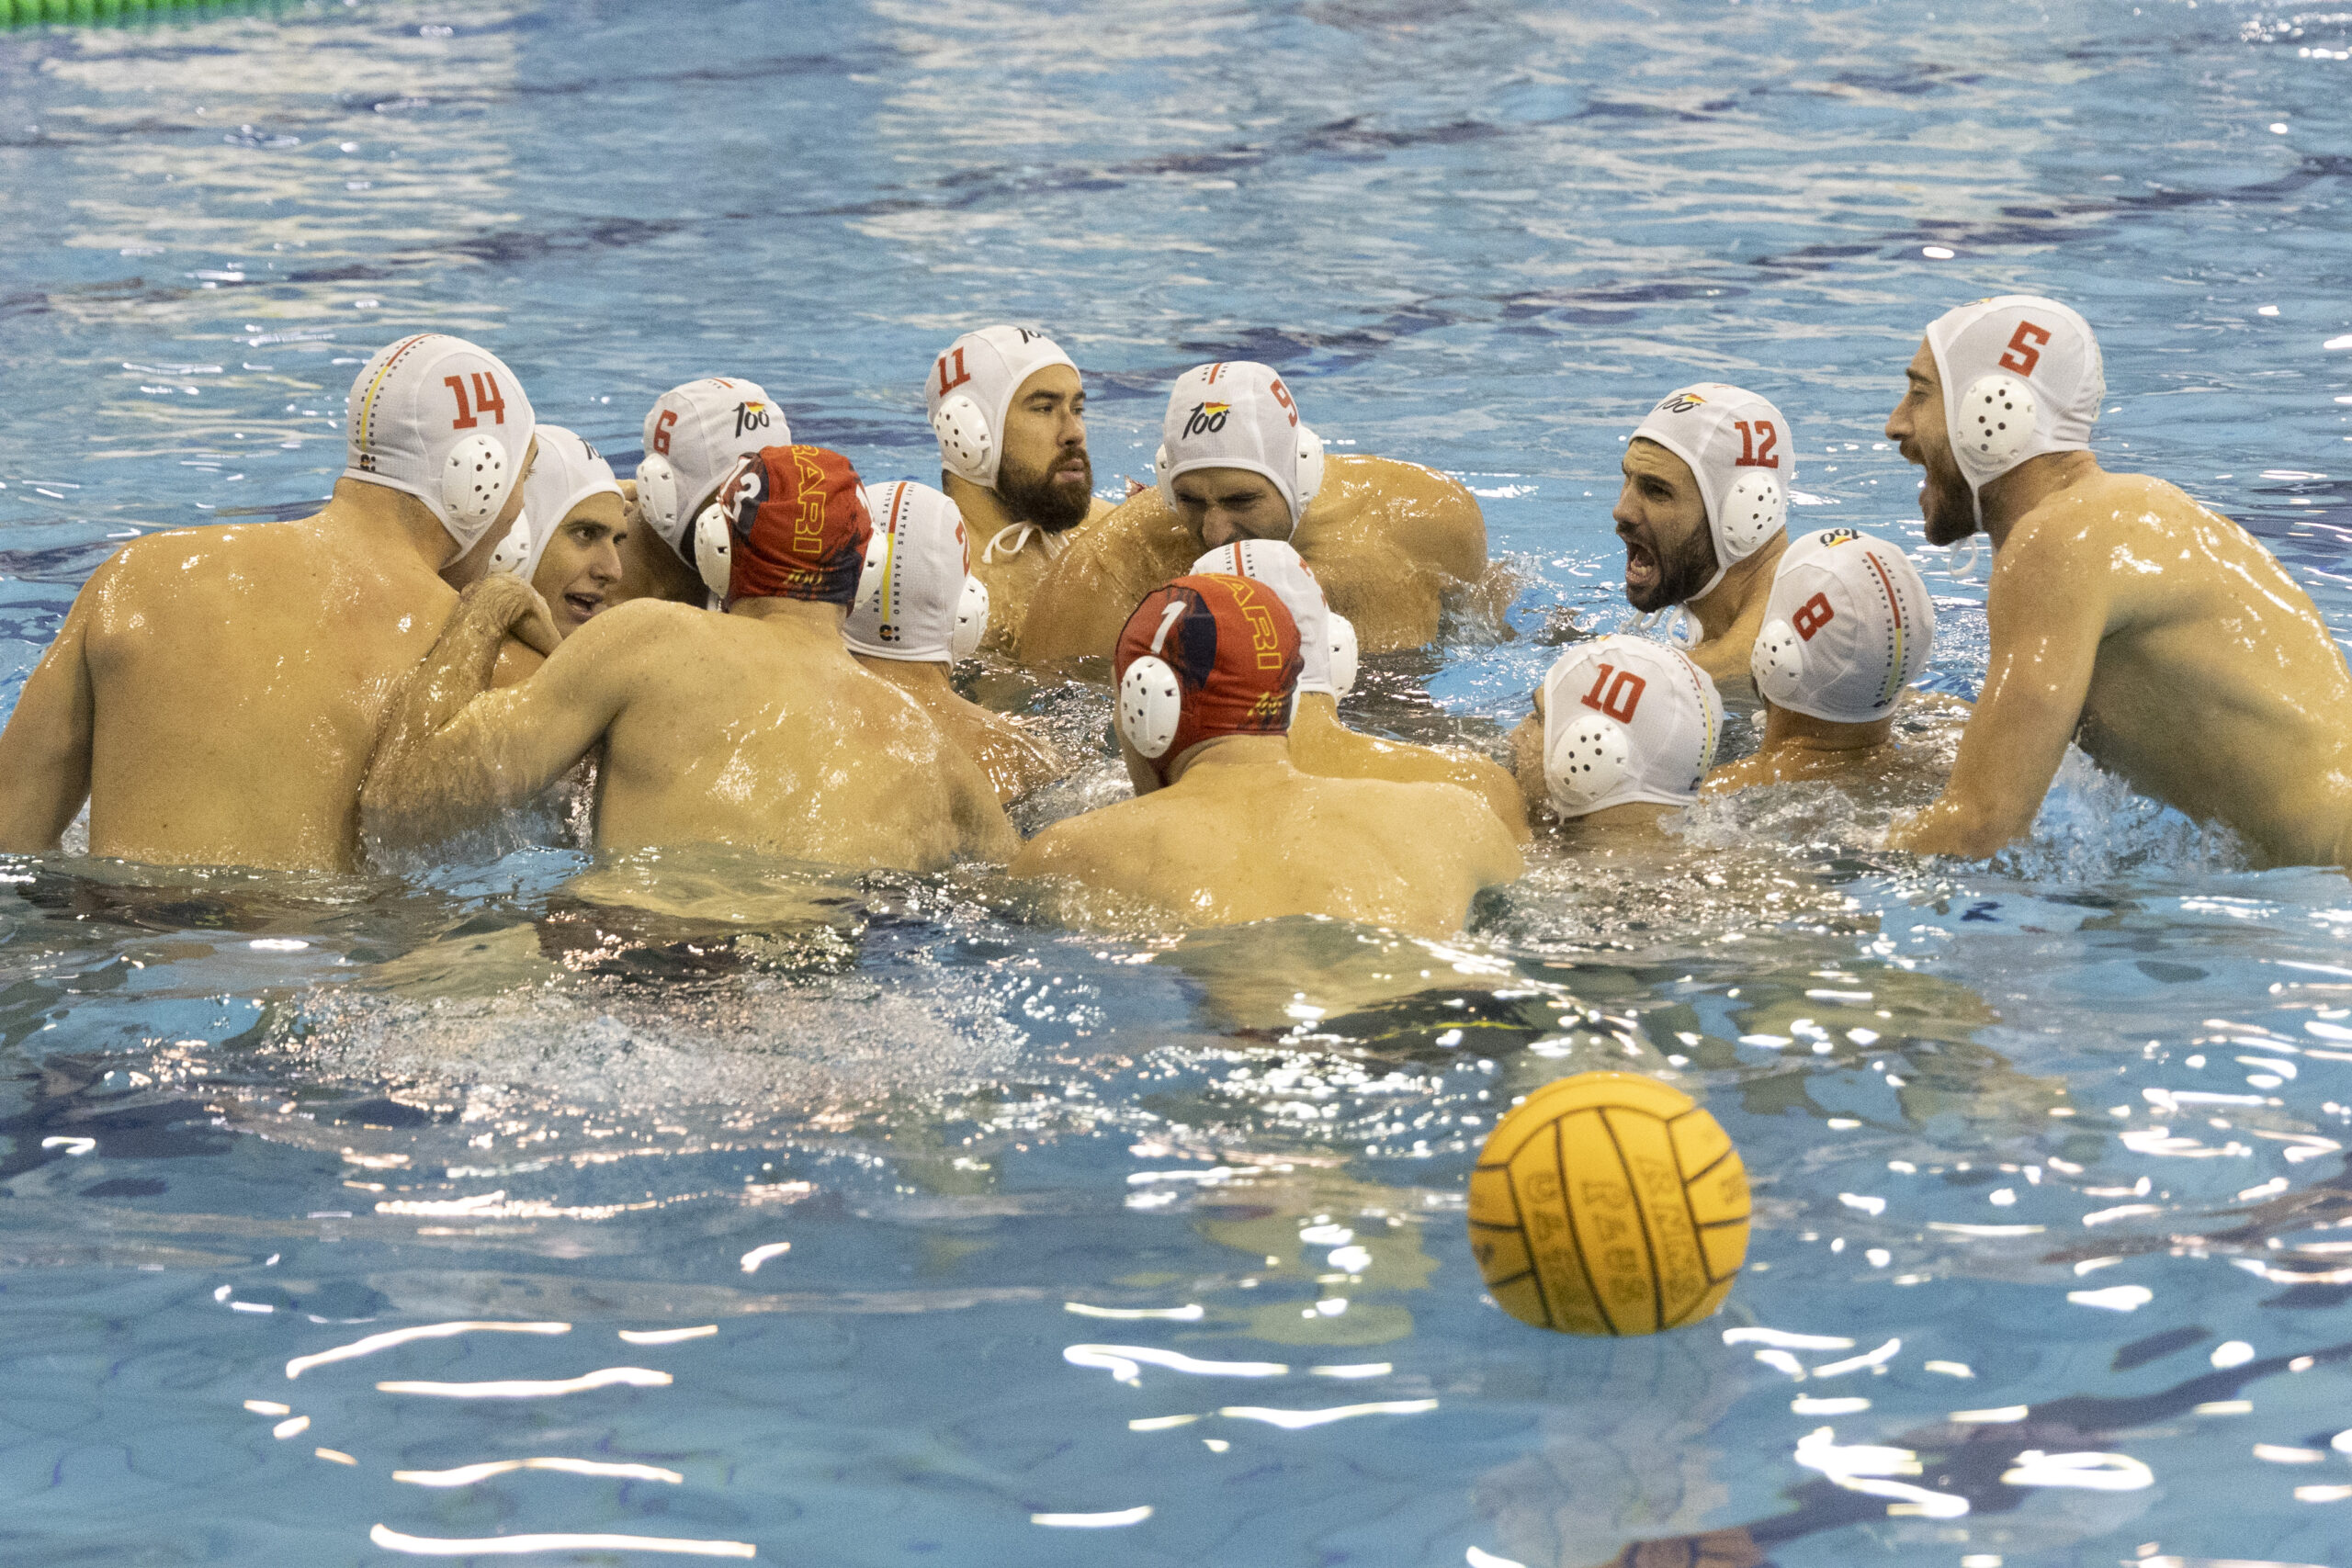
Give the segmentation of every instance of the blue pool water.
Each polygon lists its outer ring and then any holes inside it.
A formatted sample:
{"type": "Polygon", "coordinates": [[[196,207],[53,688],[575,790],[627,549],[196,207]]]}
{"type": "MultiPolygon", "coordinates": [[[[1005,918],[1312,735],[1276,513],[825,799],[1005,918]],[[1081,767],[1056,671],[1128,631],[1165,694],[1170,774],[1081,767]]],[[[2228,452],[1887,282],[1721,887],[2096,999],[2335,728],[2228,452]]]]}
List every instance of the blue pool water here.
{"type": "MultiPolygon", "coordinates": [[[[606,930],[553,848],[403,877],[308,878],[0,861],[0,1559],[35,1563],[386,1563],[450,1540],[557,1536],[533,1561],[665,1561],[574,1537],[740,1544],[785,1564],[1597,1565],[1627,1544],[1745,1526],[1777,1564],[2352,1563],[2352,890],[2336,872],[2247,872],[2234,848],[2075,761],[2027,846],[1992,865],[1921,865],[1870,848],[1894,800],[1785,790],[1701,811],[1652,863],[1582,864],[1539,848],[1529,878],[1446,946],[1326,926],[1190,940],[1081,938],[1035,926],[987,879],[871,879],[710,963],[677,944],[713,926],[606,930]],[[1529,1330],[1484,1303],[1462,1229],[1465,1170],[1498,1107],[1553,1076],[1609,1062],[1670,1075],[1724,1121],[1757,1182],[1751,1264],[1718,1320],[1646,1341],[1586,1342],[1529,1330]]],[[[376,344],[424,326],[479,336],[525,375],[540,412],[626,452],[650,396],[689,375],[740,369],[874,479],[931,470],[917,382],[955,331],[1008,317],[1046,322],[1089,372],[1098,478],[1144,471],[1168,379],[1211,356],[1274,362],[1327,436],[1462,474],[1525,583],[1510,618],[1379,666],[1350,709],[1365,726],[1488,744],[1523,712],[1556,607],[1606,628],[1623,615],[1607,518],[1620,439],[1659,391],[1702,374],[1766,390],[1797,423],[1802,517],[1918,539],[1911,476],[1877,434],[1922,324],[1951,303],[2017,288],[2074,299],[2103,333],[2110,389],[2100,454],[2168,477],[2256,530],[2352,637],[2352,16],[2215,4],[1516,6],[1383,0],[1183,6],[887,0],[841,6],[364,1],[123,28],[0,34],[0,709],[104,553],[134,532],[305,510],[342,466],[342,389],[376,344]]],[[[1920,547],[1944,619],[1933,682],[1972,693],[1984,652],[1980,584],[1920,547]]],[[[1035,705],[1091,744],[1102,696],[1050,689],[1035,705]]],[[[1114,792],[1105,759],[1030,819],[1114,792]]]]}

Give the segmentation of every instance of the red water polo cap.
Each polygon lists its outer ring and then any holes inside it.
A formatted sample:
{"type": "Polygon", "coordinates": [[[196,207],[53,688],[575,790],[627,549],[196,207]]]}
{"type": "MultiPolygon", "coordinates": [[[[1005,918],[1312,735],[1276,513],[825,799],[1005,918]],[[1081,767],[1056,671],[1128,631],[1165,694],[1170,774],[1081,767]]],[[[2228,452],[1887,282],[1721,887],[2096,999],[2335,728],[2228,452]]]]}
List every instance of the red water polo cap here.
{"type": "Polygon", "coordinates": [[[850,606],[854,601],[872,526],[856,472],[846,457],[824,447],[797,445],[767,447],[741,458],[718,494],[729,534],[728,601],[772,596],[850,606]]]}
{"type": "Polygon", "coordinates": [[[1149,761],[1164,784],[1170,767],[1200,742],[1235,734],[1285,734],[1302,664],[1299,634],[1293,617],[1271,585],[1226,573],[1182,576],[1146,596],[1123,627],[1114,660],[1119,685],[1115,721],[1127,743],[1149,761]]]}

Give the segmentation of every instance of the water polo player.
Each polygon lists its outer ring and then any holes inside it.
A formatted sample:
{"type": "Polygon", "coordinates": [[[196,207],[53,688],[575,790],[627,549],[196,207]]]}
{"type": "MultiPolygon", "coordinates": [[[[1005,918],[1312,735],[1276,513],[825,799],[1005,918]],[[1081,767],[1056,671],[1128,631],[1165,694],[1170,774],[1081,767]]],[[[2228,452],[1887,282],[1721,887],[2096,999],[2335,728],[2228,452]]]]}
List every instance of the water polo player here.
{"type": "Polygon", "coordinates": [[[1790,544],[1774,576],[1762,626],[1752,650],[1751,671],[1764,706],[1764,733],[1758,751],[1715,772],[1705,786],[1710,793],[1809,779],[1883,777],[1899,763],[1893,734],[1896,716],[1928,663],[1935,629],[1934,604],[1917,569],[1901,548],[1854,530],[1840,528],[1803,535],[1790,544]]]}
{"type": "Polygon", "coordinates": [[[1034,328],[999,324],[958,336],[931,365],[925,382],[925,410],[941,453],[943,491],[959,508],[979,549],[973,568],[990,595],[993,626],[984,646],[993,651],[1012,649],[1036,589],[1081,525],[1112,510],[1095,498],[1084,418],[1085,396],[1079,370],[1055,341],[1034,328]]]}
{"type": "Polygon", "coordinates": [[[1996,549],[1987,594],[1989,649],[1985,680],[1945,793],[1889,840],[1919,852],[1984,856],[2027,834],[2070,740],[2134,787],[2200,820],[2226,823],[2268,863],[2344,864],[2352,851],[2352,674],[2306,593],[2255,538],[2171,485],[2149,476],[2105,473],[2087,447],[2105,392],[2102,359],[2089,326],[2075,310],[2046,298],[2006,295],[1951,310],[1929,326],[1885,432],[1925,473],[1920,502],[1930,542],[1951,543],[1983,529],[1996,549]]]}
{"type": "Polygon", "coordinates": [[[1417,465],[1375,457],[1327,456],[1282,378],[1264,364],[1227,362],[1196,367],[1177,380],[1165,412],[1153,489],[1139,491],[1061,557],[1023,625],[1018,652],[1025,664],[1056,664],[1110,654],[1125,618],[1122,607],[1185,570],[1202,551],[1250,537],[1287,541],[1314,571],[1333,608],[1350,618],[1367,654],[1422,646],[1437,637],[1444,604],[1483,580],[1487,566],[1485,525],[1474,498],[1455,481],[1417,465]]]}
{"type": "Polygon", "coordinates": [[[568,636],[603,608],[623,577],[621,548],[627,538],[624,494],[610,467],[593,446],[569,429],[543,424],[537,429],[537,455],[525,486],[523,513],[498,539],[487,560],[487,570],[526,581],[548,605],[558,636],[568,636]]]}
{"type": "Polygon", "coordinates": [[[415,664],[458,600],[440,574],[521,510],[535,418],[520,380],[495,356],[459,338],[423,333],[387,345],[360,369],[346,400],[347,466],[322,511],[304,520],[169,531],[129,542],[93,573],[20,696],[0,741],[0,850],[51,851],[87,797],[92,854],[154,863],[349,869],[358,864],[358,795],[364,766],[393,682],[415,664]]]}
{"type": "Polygon", "coordinates": [[[1658,403],[1635,429],[1622,461],[1624,481],[1611,516],[1626,551],[1624,591],[1633,608],[1648,614],[1681,604],[1697,625],[1690,658],[1716,681],[1747,676],[1749,654],[1785,539],[1784,520],[1795,478],[1794,433],[1776,406],[1755,393],[1722,383],[1702,383],[1678,389],[1658,403]]]}
{"type": "MultiPolygon", "coordinates": [[[[1317,915],[1433,936],[1459,931],[1476,891],[1515,879],[1524,868],[1509,835],[1476,795],[1451,784],[1317,777],[1291,763],[1285,732],[1302,662],[1297,625],[1270,586],[1238,576],[1185,575],[1143,597],[1118,637],[1115,730],[1137,797],[1055,824],[1024,847],[1011,869],[1016,877],[1049,877],[1189,927],[1225,925],[1289,915],[1317,915]]],[[[1116,908],[1086,910],[1080,900],[1065,908],[1091,922],[1118,917],[1116,908]]]]}
{"type": "Polygon", "coordinates": [[[854,468],[837,452],[797,445],[768,447],[740,460],[688,535],[702,584],[725,603],[724,615],[651,599],[601,612],[557,648],[539,600],[516,577],[492,576],[472,589],[423,667],[396,692],[365,789],[369,835],[392,847],[438,840],[530,798],[603,740],[594,833],[599,851],[718,842],[839,867],[933,870],[964,858],[1005,860],[1016,843],[987,778],[901,692],[859,669],[842,640],[842,617],[855,595],[871,527],[854,468]],[[554,651],[532,678],[504,690],[484,692],[497,643],[511,631],[554,651]]]}
{"type": "Polygon", "coordinates": [[[1323,776],[1384,778],[1398,782],[1452,783],[1480,795],[1518,840],[1528,837],[1524,805],[1512,774],[1485,758],[1360,734],[1340,724],[1337,705],[1355,682],[1359,647],[1351,623],[1329,611],[1318,582],[1289,544],[1272,539],[1248,538],[1210,550],[1192,564],[1193,574],[1224,573],[1263,582],[1275,591],[1300,630],[1303,667],[1288,734],[1292,763],[1304,772],[1323,776]]]}
{"type": "Polygon", "coordinates": [[[611,605],[647,596],[700,606],[707,597],[694,558],[693,525],[740,459],[764,447],[789,446],[793,440],[784,413],[759,384],[741,378],[708,377],[677,386],[658,398],[642,422],[643,455],[628,493],[633,511],[623,547],[624,581],[607,598],[611,605]]]}
{"type": "Polygon", "coordinates": [[[1510,737],[1518,764],[1518,780],[1531,805],[1546,805],[1558,820],[1584,829],[1654,827],[1659,818],[1695,802],[1721,736],[1724,711],[1713,682],[1683,651],[1645,639],[1619,634],[1579,644],[1555,660],[1535,695],[1535,711],[1510,737]]]}
{"type": "Polygon", "coordinates": [[[990,593],[970,571],[971,544],[959,511],[943,492],[909,480],[868,488],[864,496],[873,525],[856,597],[843,627],[846,644],[861,667],[903,690],[987,775],[1004,802],[1065,772],[1058,757],[1015,719],[991,711],[962,696],[949,679],[955,662],[977,653],[990,620],[990,593]]]}

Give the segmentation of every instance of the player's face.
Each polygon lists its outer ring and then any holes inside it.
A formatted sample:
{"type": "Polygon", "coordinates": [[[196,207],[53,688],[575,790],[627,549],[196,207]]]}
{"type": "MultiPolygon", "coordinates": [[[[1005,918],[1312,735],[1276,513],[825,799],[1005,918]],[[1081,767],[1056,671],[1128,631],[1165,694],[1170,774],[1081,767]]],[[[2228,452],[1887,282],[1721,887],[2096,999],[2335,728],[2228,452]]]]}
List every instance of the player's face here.
{"type": "Polygon", "coordinates": [[[1943,392],[1933,355],[1923,342],[1907,368],[1905,392],[1885,423],[1884,433],[1907,460],[1926,470],[1919,498],[1928,542],[1938,546],[1953,544],[1976,531],[1973,500],[1951,451],[1943,392]]]}
{"type": "Polygon", "coordinates": [[[1247,538],[1287,540],[1293,532],[1290,509],[1270,479],[1249,469],[1213,468],[1190,470],[1172,482],[1178,511],[1187,526],[1198,536],[1204,549],[1213,549],[1247,538]]]}
{"type": "Polygon", "coordinates": [[[1079,374],[1066,365],[1050,365],[1023,380],[1007,411],[996,490],[1012,513],[1053,533],[1082,522],[1091,507],[1092,478],[1084,422],[1085,398],[1079,374]]]}
{"type": "Polygon", "coordinates": [[[622,498],[608,492],[589,497],[572,510],[548,540],[531,583],[549,605],[560,635],[568,636],[603,608],[625,574],[621,548],[627,537],[622,498]]]}
{"type": "Polygon", "coordinates": [[[1624,585],[1627,599],[1634,609],[1646,613],[1687,602],[1706,585],[1717,564],[1702,499],[1694,476],[1683,460],[1654,442],[1636,438],[1629,443],[1621,467],[1625,479],[1611,516],[1625,548],[1624,585]]]}

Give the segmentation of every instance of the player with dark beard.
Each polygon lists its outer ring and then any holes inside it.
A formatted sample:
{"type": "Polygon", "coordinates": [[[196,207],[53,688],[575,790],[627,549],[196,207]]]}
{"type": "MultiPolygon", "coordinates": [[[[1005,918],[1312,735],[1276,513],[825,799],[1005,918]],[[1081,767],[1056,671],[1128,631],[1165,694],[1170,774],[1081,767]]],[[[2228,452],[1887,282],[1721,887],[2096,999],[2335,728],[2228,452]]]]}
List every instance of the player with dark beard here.
{"type": "Polygon", "coordinates": [[[934,361],[925,385],[927,412],[941,451],[944,492],[956,503],[978,547],[971,570],[988,590],[991,612],[985,650],[1009,651],[1017,641],[1032,596],[1075,531],[1112,508],[1094,497],[1084,422],[1085,394],[1077,367],[1051,339],[1034,328],[998,325],[961,335],[934,361]]]}
{"type": "Polygon", "coordinates": [[[1685,651],[1716,682],[1745,678],[1786,538],[1783,524],[1794,477],[1793,432],[1771,402],[1736,387],[1704,382],[1678,390],[1658,404],[1634,433],[1622,463],[1625,482],[1611,515],[1626,549],[1625,592],[1631,605],[1645,614],[1682,604],[1697,624],[1698,640],[1685,651]]]}

